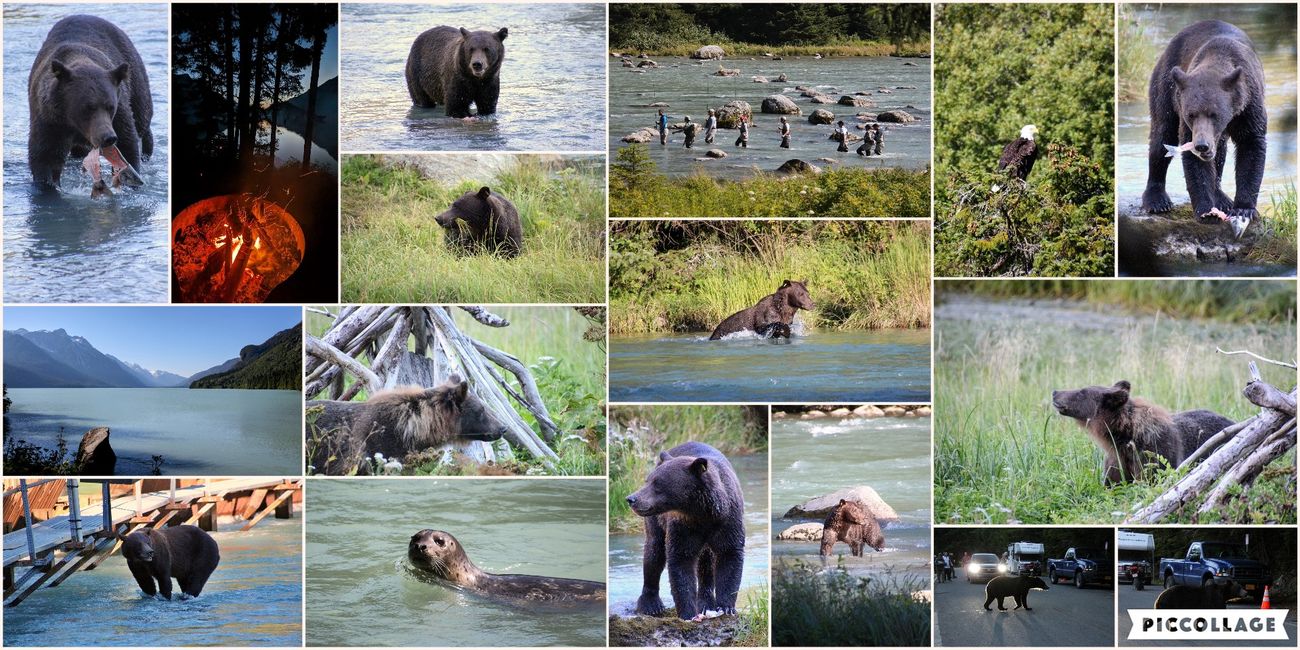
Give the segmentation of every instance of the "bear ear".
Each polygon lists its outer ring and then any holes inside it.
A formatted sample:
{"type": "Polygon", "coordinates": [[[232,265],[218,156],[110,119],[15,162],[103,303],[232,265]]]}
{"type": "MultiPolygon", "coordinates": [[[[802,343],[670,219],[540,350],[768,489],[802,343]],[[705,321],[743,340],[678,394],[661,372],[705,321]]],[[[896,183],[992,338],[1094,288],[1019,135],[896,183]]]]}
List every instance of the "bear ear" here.
{"type": "Polygon", "coordinates": [[[664,451],[659,454],[658,463],[661,464],[672,458],[672,456],[668,454],[668,452],[664,451]]]}
{"type": "Polygon", "coordinates": [[[791,286],[791,282],[789,279],[785,279],[779,288],[783,289],[791,286]]]}
{"type": "Polygon", "coordinates": [[[495,35],[498,41],[504,41],[508,35],[508,28],[502,27],[495,35]]]}
{"type": "Polygon", "coordinates": [[[125,63],[124,62],[111,71],[111,77],[115,84],[120,84],[127,79],[129,72],[129,64],[125,63]]]}
{"type": "Polygon", "coordinates": [[[1125,380],[1120,380],[1114,384],[1114,387],[1127,391],[1131,391],[1131,385],[1129,381],[1125,380]]]}
{"type": "Polygon", "coordinates": [[[55,59],[51,64],[51,71],[57,80],[64,81],[71,79],[72,75],[71,71],[61,62],[55,59]]]}
{"type": "Polygon", "coordinates": [[[1221,82],[1222,89],[1231,90],[1236,87],[1241,77],[1242,69],[1239,67],[1233,69],[1233,71],[1224,76],[1221,82]]]}
{"type": "Polygon", "coordinates": [[[480,199],[485,200],[489,199],[491,195],[491,189],[487,186],[483,186],[478,190],[477,195],[480,199]]]}
{"type": "Polygon", "coordinates": [[[468,392],[468,383],[462,380],[461,381],[453,382],[449,395],[454,402],[458,404],[463,403],[467,397],[468,392]]]}
{"type": "Polygon", "coordinates": [[[839,505],[844,505],[847,503],[847,499],[842,499],[839,501],[839,505]]]}
{"type": "Polygon", "coordinates": [[[470,36],[470,32],[466,29],[462,27],[459,29],[461,36],[466,39],[470,36]]]}
{"type": "Polygon", "coordinates": [[[1171,73],[1176,84],[1180,88],[1185,87],[1188,76],[1180,67],[1176,66],[1172,68],[1171,73]]]}
{"type": "Polygon", "coordinates": [[[1129,400],[1129,389],[1126,387],[1117,387],[1109,390],[1104,393],[1102,399],[1102,404],[1111,407],[1117,407],[1121,406],[1129,400]]]}
{"type": "Polygon", "coordinates": [[[702,475],[708,470],[708,458],[699,457],[692,462],[690,467],[691,471],[697,475],[702,475]]]}

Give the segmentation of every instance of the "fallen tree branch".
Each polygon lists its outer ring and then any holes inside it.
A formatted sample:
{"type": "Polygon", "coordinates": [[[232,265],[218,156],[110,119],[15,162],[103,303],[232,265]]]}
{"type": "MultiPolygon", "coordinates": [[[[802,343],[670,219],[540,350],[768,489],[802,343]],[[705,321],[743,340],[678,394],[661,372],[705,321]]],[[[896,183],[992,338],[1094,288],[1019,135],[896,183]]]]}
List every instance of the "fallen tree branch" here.
{"type": "Polygon", "coordinates": [[[1242,350],[1226,351],[1216,347],[1216,352],[1225,355],[1247,355],[1268,363],[1292,369],[1297,369],[1297,364],[1284,362],[1270,359],[1261,356],[1248,350],[1242,350]]]}
{"type": "Polygon", "coordinates": [[[1294,417],[1296,416],[1296,398],[1283,392],[1275,387],[1262,381],[1251,381],[1243,390],[1242,395],[1252,403],[1263,408],[1278,411],[1294,417]]]}
{"type": "Polygon", "coordinates": [[[511,355],[475,340],[474,344],[476,349],[486,358],[514,374],[519,381],[524,394],[525,399],[521,400],[537,419],[542,428],[546,438],[551,441],[560,431],[558,427],[551,419],[548,411],[541,397],[536,384],[531,375],[520,361],[511,355]]]}
{"type": "Polygon", "coordinates": [[[1272,435],[1258,448],[1243,461],[1233,466],[1222,478],[1206,498],[1198,510],[1199,515],[1209,514],[1222,508],[1228,500],[1230,489],[1234,486],[1248,487],[1263,470],[1269,464],[1295,447],[1296,443],[1296,421],[1293,419],[1278,432],[1272,435]]]}
{"type": "Polygon", "coordinates": [[[508,320],[487,310],[480,306],[460,306],[460,308],[471,315],[474,319],[483,324],[492,327],[506,327],[510,324],[508,320]]]}
{"type": "Polygon", "coordinates": [[[369,393],[374,393],[382,388],[383,383],[377,375],[358,361],[325,342],[310,335],[304,335],[304,342],[307,353],[323,360],[327,360],[343,368],[358,378],[358,383],[364,385],[369,393]]]}
{"type": "Polygon", "coordinates": [[[1238,433],[1248,425],[1252,420],[1250,418],[1229,426],[1208,439],[1194,452],[1183,460],[1178,469],[1189,467],[1218,447],[1224,441],[1238,433]]]}

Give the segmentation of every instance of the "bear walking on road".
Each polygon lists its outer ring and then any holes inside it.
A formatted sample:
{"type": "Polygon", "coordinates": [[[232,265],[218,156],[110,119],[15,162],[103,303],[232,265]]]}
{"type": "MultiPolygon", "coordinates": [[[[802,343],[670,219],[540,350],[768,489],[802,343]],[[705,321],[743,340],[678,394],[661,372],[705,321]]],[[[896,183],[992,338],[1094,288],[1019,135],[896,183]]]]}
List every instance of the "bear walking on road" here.
{"type": "Polygon", "coordinates": [[[1027,595],[1030,590],[1049,590],[1047,585],[1040,577],[1026,576],[998,576],[989,581],[986,585],[986,599],[983,605],[984,609],[991,611],[990,604],[996,599],[998,603],[998,610],[1006,611],[1003,600],[1007,597],[1012,597],[1016,605],[1015,609],[1023,608],[1027,611],[1032,611],[1027,602],[1027,595]]]}
{"type": "Polygon", "coordinates": [[[877,551],[884,550],[884,535],[877,521],[859,502],[841,499],[838,505],[831,510],[823,525],[820,549],[820,555],[824,557],[830,555],[836,542],[846,542],[850,547],[850,553],[854,556],[862,556],[864,543],[877,551]]]}
{"type": "Polygon", "coordinates": [[[791,334],[790,327],[797,309],[810,310],[815,307],[806,287],[807,280],[795,281],[786,279],[774,293],[764,297],[755,305],[731,315],[722,321],[711,334],[710,340],[718,340],[730,334],[742,331],[753,331],[762,336],[774,338],[782,337],[789,338],[791,334]]]}
{"type": "Polygon", "coordinates": [[[1263,69],[1249,37],[1240,29],[1223,21],[1209,20],[1195,23],[1180,31],[1170,42],[1152,72],[1149,89],[1150,129],[1147,184],[1142,199],[1143,210],[1154,213],[1168,212],[1174,207],[1164,186],[1171,153],[1177,152],[1182,159],[1187,188],[1196,217],[1203,217],[1216,208],[1228,217],[1239,216],[1248,220],[1257,217],[1256,203],[1264,173],[1267,123],[1263,69]],[[1220,187],[1229,139],[1235,144],[1236,197],[1229,199],[1220,187]],[[1191,150],[1168,149],[1188,144],[1191,150]]]}
{"type": "Polygon", "coordinates": [[[522,223],[515,205],[500,194],[485,186],[476,191],[467,192],[459,198],[446,210],[435,217],[436,222],[443,228],[447,246],[455,252],[471,254],[484,251],[510,258],[516,257],[522,250],[522,223]]]}
{"type": "Polygon", "coordinates": [[[660,576],[667,565],[671,593],[679,618],[689,620],[710,610],[720,610],[725,614],[734,614],[743,570],[745,538],[744,519],[744,500],[738,479],[730,463],[719,451],[704,443],[687,442],[660,454],[658,464],[650,473],[641,488],[626,498],[634,513],[644,518],[646,533],[643,561],[643,588],[637,604],[637,614],[659,616],[666,610],[659,594],[660,576]]]}
{"type": "Polygon", "coordinates": [[[503,42],[509,33],[504,27],[496,32],[474,31],[446,26],[437,26],[419,35],[413,44],[406,63],[405,74],[409,93],[415,106],[430,108],[443,103],[446,116],[460,118],[469,117],[472,103],[480,116],[495,113],[500,91],[499,71],[505,54],[503,42]]]}
{"type": "Polygon", "coordinates": [[[150,126],[153,114],[152,97],[144,63],[128,36],[112,23],[94,16],[75,15],[59,20],[49,32],[34,61],[28,79],[29,118],[28,161],[35,183],[53,189],[59,186],[64,165],[70,156],[85,158],[94,153],[93,167],[98,168],[100,151],[113,164],[115,185],[123,179],[122,173],[129,165],[133,172],[124,177],[135,184],[142,182],[135,174],[143,158],[153,155],[154,141],[150,126]]]}
{"type": "Polygon", "coordinates": [[[1214,578],[1206,581],[1201,587],[1186,585],[1174,585],[1159,593],[1154,605],[1154,609],[1226,609],[1228,601],[1235,598],[1245,598],[1250,595],[1236,582],[1228,578],[1214,578]]]}
{"type": "Polygon", "coordinates": [[[189,525],[179,525],[161,529],[147,529],[117,537],[123,542],[122,554],[141,589],[150,597],[160,593],[164,599],[171,600],[173,577],[177,581],[183,596],[198,597],[220,560],[219,548],[215,540],[200,528],[189,525]]]}

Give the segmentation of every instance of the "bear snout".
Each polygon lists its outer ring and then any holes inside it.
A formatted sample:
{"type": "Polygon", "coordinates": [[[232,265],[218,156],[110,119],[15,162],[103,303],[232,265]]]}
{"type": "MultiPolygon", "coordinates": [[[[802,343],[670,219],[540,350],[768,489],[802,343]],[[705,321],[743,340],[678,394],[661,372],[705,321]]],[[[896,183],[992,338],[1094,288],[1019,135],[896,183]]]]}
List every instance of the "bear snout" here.
{"type": "Polygon", "coordinates": [[[99,141],[100,147],[105,148],[113,146],[116,144],[117,140],[115,133],[110,132],[100,136],[99,141]]]}

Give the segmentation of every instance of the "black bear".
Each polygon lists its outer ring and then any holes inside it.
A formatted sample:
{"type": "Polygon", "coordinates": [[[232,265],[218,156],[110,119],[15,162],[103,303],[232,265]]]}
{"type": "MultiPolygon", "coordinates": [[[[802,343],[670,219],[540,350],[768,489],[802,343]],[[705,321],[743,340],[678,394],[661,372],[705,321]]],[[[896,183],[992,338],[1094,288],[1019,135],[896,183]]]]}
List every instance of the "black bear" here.
{"type": "Polygon", "coordinates": [[[983,605],[984,609],[991,611],[989,605],[996,599],[998,603],[998,610],[1006,611],[1003,600],[1007,597],[1012,597],[1016,605],[1015,609],[1023,608],[1027,611],[1032,611],[1027,602],[1027,595],[1030,590],[1049,590],[1047,585],[1040,577],[1026,576],[998,576],[989,581],[986,585],[986,599],[983,605]]]}
{"type": "Polygon", "coordinates": [[[743,570],[745,538],[744,519],[744,500],[738,479],[730,463],[718,450],[704,443],[687,442],[660,454],[658,464],[647,477],[644,486],[626,498],[632,510],[644,518],[646,537],[643,559],[643,589],[637,603],[637,614],[659,616],[666,610],[659,596],[659,579],[667,564],[671,593],[679,618],[689,620],[710,610],[720,610],[726,614],[734,614],[743,570]]]}
{"type": "MultiPolygon", "coordinates": [[[[125,178],[136,184],[142,183],[134,171],[140,169],[142,158],[152,156],[154,142],[150,126],[153,113],[152,97],[145,67],[139,54],[127,35],[112,23],[94,16],[75,15],[59,20],[49,32],[34,61],[28,79],[29,116],[28,161],[35,183],[47,187],[58,188],[63,168],[70,155],[80,159],[99,151],[113,164],[115,183],[125,178]],[[132,173],[122,175],[129,164],[132,173]]],[[[93,164],[97,169],[99,162],[97,152],[93,164]]]]}
{"type": "Polygon", "coordinates": [[[515,206],[503,196],[485,186],[476,191],[467,192],[459,198],[446,210],[435,217],[436,222],[444,229],[445,240],[449,248],[459,253],[474,253],[484,250],[507,257],[516,257],[522,250],[522,224],[515,206]]]}
{"type": "Polygon", "coordinates": [[[1235,598],[1246,598],[1250,595],[1236,582],[1228,578],[1214,578],[1204,582],[1201,587],[1186,585],[1174,585],[1159,593],[1154,605],[1154,609],[1226,609],[1228,601],[1235,598]]]}
{"type": "Polygon", "coordinates": [[[1123,379],[1110,387],[1092,386],[1074,390],[1052,391],[1052,403],[1059,413],[1075,419],[1105,456],[1104,465],[1106,485],[1133,481],[1141,475],[1145,454],[1149,452],[1164,458],[1175,468],[1208,439],[1234,422],[1212,411],[1201,409],[1170,414],[1166,409],[1140,398],[1130,396],[1131,384],[1123,379]]]}
{"type": "Polygon", "coordinates": [[[495,113],[500,91],[499,71],[505,54],[503,42],[509,33],[504,27],[496,32],[474,31],[446,26],[437,26],[419,35],[413,44],[406,65],[405,72],[408,89],[415,106],[430,108],[442,103],[447,116],[461,118],[470,117],[470,104],[474,105],[479,116],[495,113]]]}
{"type": "Polygon", "coordinates": [[[1256,204],[1265,166],[1267,118],[1265,104],[1263,69],[1248,36],[1238,27],[1214,19],[1190,24],[1173,38],[1153,69],[1149,87],[1150,132],[1148,181],[1142,199],[1143,210],[1155,213],[1169,212],[1173,206],[1165,187],[1166,173],[1173,153],[1181,154],[1187,187],[1195,216],[1202,218],[1217,209],[1224,214],[1212,217],[1252,219],[1258,216],[1256,204]],[[1229,138],[1235,145],[1236,196],[1230,200],[1220,187],[1229,138]]]}
{"type": "Polygon", "coordinates": [[[815,308],[806,287],[807,280],[795,281],[786,279],[774,293],[764,297],[755,305],[733,314],[722,321],[711,334],[710,340],[717,340],[735,332],[746,331],[753,331],[765,337],[778,338],[789,338],[791,333],[790,327],[797,309],[810,310],[815,308]]]}
{"type": "Polygon", "coordinates": [[[197,597],[219,563],[220,557],[218,545],[210,535],[197,527],[186,524],[162,529],[146,529],[118,537],[122,542],[122,553],[132,574],[143,591],[150,596],[161,594],[164,599],[171,600],[172,578],[176,579],[183,596],[197,597]]]}

